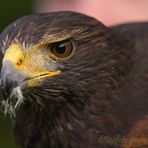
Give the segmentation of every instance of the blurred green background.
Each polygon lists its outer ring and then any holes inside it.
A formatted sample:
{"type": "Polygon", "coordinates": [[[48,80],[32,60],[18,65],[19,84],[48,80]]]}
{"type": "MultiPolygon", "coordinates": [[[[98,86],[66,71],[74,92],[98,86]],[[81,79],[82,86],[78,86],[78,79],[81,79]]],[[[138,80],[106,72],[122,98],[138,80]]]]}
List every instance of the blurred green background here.
{"type": "MultiPolygon", "coordinates": [[[[30,14],[32,11],[32,0],[0,0],[0,31],[1,33],[3,29],[12,22],[21,17],[22,16],[30,14]]],[[[11,125],[11,121],[10,121],[9,117],[5,117],[1,111],[1,108],[0,111],[0,148],[18,148],[13,137],[11,125]]],[[[1,99],[0,97],[0,101],[1,103],[1,99]]]]}

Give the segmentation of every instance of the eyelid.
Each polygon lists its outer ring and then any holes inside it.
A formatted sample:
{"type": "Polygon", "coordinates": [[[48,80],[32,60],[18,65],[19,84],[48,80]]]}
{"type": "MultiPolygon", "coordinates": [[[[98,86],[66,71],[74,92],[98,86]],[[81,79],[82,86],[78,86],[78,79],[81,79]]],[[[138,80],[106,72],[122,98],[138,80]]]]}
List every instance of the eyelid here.
{"type": "Polygon", "coordinates": [[[68,41],[72,42],[72,38],[70,38],[56,42],[50,42],[50,43],[45,45],[47,49],[52,48],[54,45],[61,44],[66,42],[70,42],[68,41]]]}
{"type": "Polygon", "coordinates": [[[71,36],[66,36],[62,37],[57,37],[50,39],[52,38],[42,41],[41,44],[46,45],[44,44],[49,44],[56,43],[68,40],[72,38],[71,36]]]}
{"type": "Polygon", "coordinates": [[[41,40],[40,43],[33,46],[32,49],[33,50],[37,50],[42,48],[46,48],[48,44],[50,47],[50,45],[55,44],[59,42],[59,43],[63,41],[69,40],[73,40],[74,39],[70,36],[65,36],[63,37],[59,37],[55,38],[57,37],[51,39],[51,38],[45,40],[45,38],[42,42],[41,40]]]}
{"type": "Polygon", "coordinates": [[[55,42],[51,42],[48,44],[46,45],[52,45],[50,46],[57,44],[61,44],[66,42],[71,41],[71,38],[69,38],[67,39],[55,42]]]}

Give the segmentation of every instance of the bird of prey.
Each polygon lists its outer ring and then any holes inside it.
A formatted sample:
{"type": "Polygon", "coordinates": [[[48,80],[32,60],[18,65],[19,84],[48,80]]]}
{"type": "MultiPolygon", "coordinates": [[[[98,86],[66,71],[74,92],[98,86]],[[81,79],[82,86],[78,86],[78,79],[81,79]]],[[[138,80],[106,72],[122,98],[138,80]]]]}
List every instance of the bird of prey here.
{"type": "Polygon", "coordinates": [[[0,35],[1,63],[1,89],[4,97],[3,102],[4,111],[12,116],[15,137],[19,144],[24,148],[121,148],[144,148],[148,147],[148,23],[133,23],[111,27],[106,26],[94,18],[74,12],[54,12],[50,13],[38,13],[23,17],[14,22],[5,29],[0,35]]]}

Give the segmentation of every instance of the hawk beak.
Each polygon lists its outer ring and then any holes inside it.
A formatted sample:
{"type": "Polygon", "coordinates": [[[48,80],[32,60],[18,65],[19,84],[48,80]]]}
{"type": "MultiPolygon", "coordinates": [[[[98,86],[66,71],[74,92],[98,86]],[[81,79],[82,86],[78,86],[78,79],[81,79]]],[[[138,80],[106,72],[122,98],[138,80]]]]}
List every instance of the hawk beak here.
{"type": "Polygon", "coordinates": [[[18,71],[14,65],[9,61],[4,61],[2,65],[1,74],[1,85],[2,93],[4,97],[4,99],[8,99],[11,95],[12,92],[14,88],[19,87],[22,89],[26,88],[35,87],[39,86],[41,79],[48,78],[46,77],[51,77],[57,75],[61,73],[61,71],[59,70],[51,72],[41,72],[37,74],[32,74],[32,76],[25,76],[22,72],[18,71]]]}
{"type": "Polygon", "coordinates": [[[12,64],[11,62],[7,61],[3,62],[3,63],[1,71],[1,87],[3,95],[5,99],[9,98],[10,94],[11,95],[13,88],[17,87],[25,78],[23,74],[16,69],[12,64]]]}

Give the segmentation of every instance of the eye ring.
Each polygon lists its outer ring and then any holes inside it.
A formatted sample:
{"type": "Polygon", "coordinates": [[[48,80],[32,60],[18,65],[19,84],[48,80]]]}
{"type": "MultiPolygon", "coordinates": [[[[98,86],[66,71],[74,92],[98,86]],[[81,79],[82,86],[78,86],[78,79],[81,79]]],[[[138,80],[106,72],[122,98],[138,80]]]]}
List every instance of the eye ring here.
{"type": "Polygon", "coordinates": [[[64,40],[66,41],[62,41],[57,43],[53,43],[50,47],[50,52],[54,58],[58,59],[62,59],[60,60],[65,59],[66,59],[70,57],[71,57],[72,54],[74,50],[74,43],[70,40],[64,40]]]}

